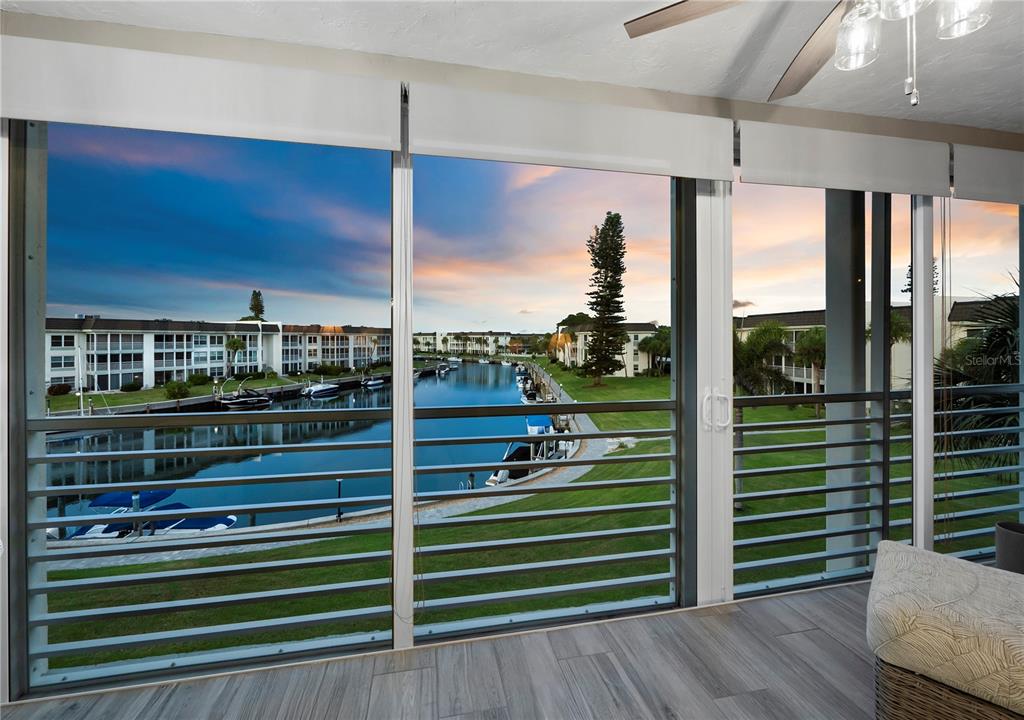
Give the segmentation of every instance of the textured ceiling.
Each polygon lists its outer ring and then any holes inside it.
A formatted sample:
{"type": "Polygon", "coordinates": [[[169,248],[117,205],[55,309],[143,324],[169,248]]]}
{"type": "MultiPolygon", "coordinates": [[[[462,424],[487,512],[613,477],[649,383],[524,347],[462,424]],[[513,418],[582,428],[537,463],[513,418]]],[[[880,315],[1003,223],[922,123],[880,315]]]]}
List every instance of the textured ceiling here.
{"type": "MultiPolygon", "coordinates": [[[[93,2],[34,2],[2,0],[4,10],[168,29],[206,32],[368,52],[542,75],[742,100],[764,101],[796,52],[833,5],[828,1],[747,2],[710,16],[636,40],[628,40],[621,23],[668,2],[553,2],[544,0],[496,2],[93,2]]],[[[827,65],[799,95],[782,102],[789,105],[1024,132],[1024,1],[996,0],[992,21],[981,31],[959,40],[939,41],[934,35],[936,4],[924,10],[919,17],[919,70],[920,106],[912,109],[901,91],[905,68],[904,24],[884,23],[881,56],[871,67],[845,74],[827,65]]]]}

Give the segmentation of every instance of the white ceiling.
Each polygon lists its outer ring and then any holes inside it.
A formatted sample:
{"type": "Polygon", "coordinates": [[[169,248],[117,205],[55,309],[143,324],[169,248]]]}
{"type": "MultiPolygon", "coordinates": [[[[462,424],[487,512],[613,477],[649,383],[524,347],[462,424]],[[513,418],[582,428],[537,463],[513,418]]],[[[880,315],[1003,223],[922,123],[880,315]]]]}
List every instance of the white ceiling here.
{"type": "MultiPolygon", "coordinates": [[[[168,29],[205,32],[361,51],[511,71],[742,100],[764,101],[796,52],[833,5],[827,0],[753,1],[644,38],[628,40],[621,23],[669,2],[512,0],[505,2],[440,1],[424,2],[210,2],[46,1],[2,0],[4,10],[168,29]]],[[[996,0],[992,21],[981,31],[959,40],[938,41],[934,34],[936,2],[919,15],[919,69],[920,106],[912,109],[901,91],[905,67],[904,24],[884,23],[881,58],[867,68],[846,74],[827,65],[799,95],[782,102],[790,105],[1024,132],[1024,1],[996,0]]]]}

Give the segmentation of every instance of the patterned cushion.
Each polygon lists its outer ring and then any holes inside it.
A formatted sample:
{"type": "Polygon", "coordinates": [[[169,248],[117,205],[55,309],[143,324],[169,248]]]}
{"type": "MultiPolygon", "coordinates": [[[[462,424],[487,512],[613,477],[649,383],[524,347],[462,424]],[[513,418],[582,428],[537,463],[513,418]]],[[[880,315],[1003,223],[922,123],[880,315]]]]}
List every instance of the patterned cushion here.
{"type": "Polygon", "coordinates": [[[1024,576],[889,541],[880,542],[868,604],[866,637],[873,652],[886,662],[917,673],[1019,713],[1024,713],[1024,576]]]}

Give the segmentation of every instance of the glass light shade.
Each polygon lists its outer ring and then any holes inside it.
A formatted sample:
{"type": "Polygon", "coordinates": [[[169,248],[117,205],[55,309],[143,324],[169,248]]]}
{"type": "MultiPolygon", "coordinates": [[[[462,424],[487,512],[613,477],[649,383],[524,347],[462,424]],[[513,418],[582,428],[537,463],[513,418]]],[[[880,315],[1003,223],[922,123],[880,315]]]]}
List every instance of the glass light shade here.
{"type": "Polygon", "coordinates": [[[878,58],[881,20],[879,15],[859,13],[856,5],[842,20],[837,37],[834,65],[838,70],[849,71],[859,69],[871,64],[878,58]]]}
{"type": "Polygon", "coordinates": [[[978,30],[985,26],[990,21],[993,4],[993,0],[941,0],[938,9],[938,28],[937,35],[939,39],[953,39],[965,36],[978,30]]]}
{"type": "Polygon", "coordinates": [[[880,0],[879,12],[882,18],[886,20],[901,20],[913,15],[931,3],[933,0],[880,0]]]}

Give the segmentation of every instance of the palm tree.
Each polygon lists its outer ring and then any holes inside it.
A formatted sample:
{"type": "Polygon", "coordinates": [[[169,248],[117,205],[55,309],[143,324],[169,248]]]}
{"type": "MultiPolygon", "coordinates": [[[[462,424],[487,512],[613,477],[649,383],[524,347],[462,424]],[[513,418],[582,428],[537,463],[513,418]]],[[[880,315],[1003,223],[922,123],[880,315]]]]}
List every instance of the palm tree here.
{"type": "MultiPolygon", "coordinates": [[[[791,354],[786,342],[787,332],[781,324],[774,322],[766,322],[753,329],[742,339],[734,329],[733,354],[733,366],[734,382],[738,390],[747,395],[761,395],[771,393],[775,388],[789,386],[789,381],[781,371],[770,363],[774,356],[791,354]]],[[[741,427],[744,420],[743,408],[734,404],[734,447],[743,448],[744,439],[741,427]]],[[[735,478],[734,488],[736,495],[742,492],[742,478],[735,478]]],[[[742,455],[736,455],[735,460],[735,469],[742,469],[742,455]]],[[[742,509],[742,503],[734,503],[736,509],[742,509]]]]}
{"type": "Polygon", "coordinates": [[[447,335],[446,335],[442,337],[441,342],[443,346],[445,353],[446,355],[447,353],[449,343],[449,339],[447,335]]]}
{"type": "Polygon", "coordinates": [[[244,352],[247,348],[246,342],[241,338],[236,336],[232,336],[225,342],[225,347],[227,370],[227,377],[233,377],[233,359],[238,352],[244,352]]]}
{"type": "MultiPolygon", "coordinates": [[[[825,365],[826,353],[826,335],[825,328],[820,326],[811,328],[800,335],[796,342],[794,358],[794,362],[806,366],[810,365],[812,372],[811,384],[813,394],[821,391],[820,372],[825,365]]],[[[820,403],[815,403],[815,418],[820,417],[821,407],[820,403]]]]}
{"type": "MultiPolygon", "coordinates": [[[[970,395],[954,397],[950,391],[943,392],[943,388],[971,386],[997,386],[1019,383],[1019,297],[1015,294],[989,296],[975,311],[972,321],[977,331],[975,335],[963,338],[954,346],[944,350],[934,364],[934,383],[938,393],[935,409],[956,411],[936,418],[945,426],[935,427],[937,431],[997,430],[1017,427],[1019,419],[1019,395],[1015,392],[979,392],[970,395]],[[1006,407],[1006,413],[997,412],[971,413],[972,410],[991,410],[1006,407]]],[[[996,434],[951,434],[945,438],[956,450],[1019,445],[1019,436],[1016,432],[996,434]]],[[[1017,453],[994,457],[998,463],[1016,464],[1017,453]]]]}
{"type": "Polygon", "coordinates": [[[664,359],[670,357],[671,351],[671,329],[667,326],[660,326],[655,333],[642,339],[637,346],[639,350],[647,354],[648,360],[648,369],[652,370],[656,367],[659,375],[663,374],[664,359]]]}

